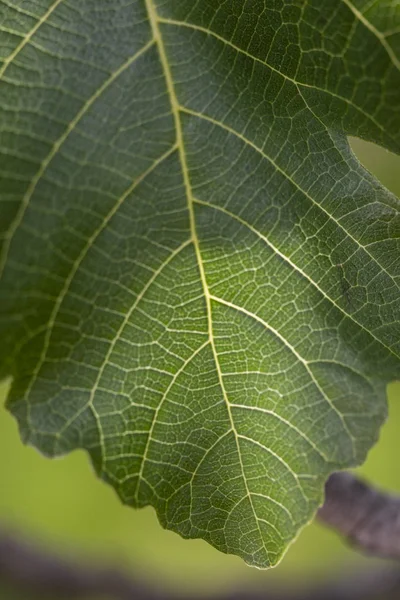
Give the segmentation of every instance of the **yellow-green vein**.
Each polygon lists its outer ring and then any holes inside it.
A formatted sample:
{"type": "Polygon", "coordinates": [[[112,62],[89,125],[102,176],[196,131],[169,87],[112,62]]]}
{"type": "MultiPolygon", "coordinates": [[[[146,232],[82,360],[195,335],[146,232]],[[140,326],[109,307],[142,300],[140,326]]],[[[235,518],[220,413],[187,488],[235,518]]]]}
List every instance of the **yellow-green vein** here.
{"type": "Polygon", "coordinates": [[[7,260],[11,243],[15,233],[22,221],[31,199],[39,182],[45,173],[50,164],[66,140],[99,97],[100,97],[115,80],[156,42],[151,39],[137,52],[108,77],[104,82],[84,104],[60,137],[56,141],[53,145],[51,150],[41,165],[35,176],[32,180],[22,200],[15,218],[6,234],[2,255],[0,259],[0,278],[1,280],[7,260]]]}
{"type": "Polygon", "coordinates": [[[242,476],[246,492],[259,533],[261,542],[263,546],[268,560],[268,552],[255,509],[245,473],[238,434],[235,426],[228,396],[224,384],[214,338],[211,299],[208,288],[197,232],[194,209],[194,201],[191,186],[184,144],[180,112],[180,106],[176,95],[174,83],[163,40],[160,29],[160,22],[153,0],[146,0],[146,4],[154,38],[156,39],[168,89],[172,110],[174,115],[177,138],[183,175],[186,191],[192,236],[207,309],[209,332],[209,337],[214,357],[215,364],[221,389],[226,405],[232,429],[234,434],[242,476]]]}

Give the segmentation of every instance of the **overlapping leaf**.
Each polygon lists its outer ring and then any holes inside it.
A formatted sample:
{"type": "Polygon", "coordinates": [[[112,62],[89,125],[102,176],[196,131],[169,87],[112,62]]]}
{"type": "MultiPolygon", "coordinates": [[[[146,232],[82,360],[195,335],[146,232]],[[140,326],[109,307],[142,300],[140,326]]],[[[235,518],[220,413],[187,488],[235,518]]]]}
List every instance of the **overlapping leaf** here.
{"type": "Polygon", "coordinates": [[[18,419],[23,439],[50,456],[81,448],[89,450],[97,472],[114,486],[124,501],[135,506],[154,505],[163,525],[189,537],[203,537],[222,551],[235,553],[261,568],[276,563],[301,526],[309,521],[321,500],[324,480],[331,471],[360,463],[375,439],[385,415],[385,384],[400,375],[400,203],[362,168],[350,151],[345,135],[355,134],[400,151],[400,4],[395,0],[225,0],[35,0],[1,0],[0,4],[1,256],[1,373],[15,377],[8,405],[18,419]]]}

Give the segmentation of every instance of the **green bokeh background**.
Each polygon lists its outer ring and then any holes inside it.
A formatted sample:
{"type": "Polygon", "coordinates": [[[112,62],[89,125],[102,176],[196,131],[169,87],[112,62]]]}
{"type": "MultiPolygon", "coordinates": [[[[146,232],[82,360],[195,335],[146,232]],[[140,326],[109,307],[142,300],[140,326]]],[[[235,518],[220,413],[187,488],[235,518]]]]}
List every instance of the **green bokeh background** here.
{"type": "MultiPolygon", "coordinates": [[[[51,552],[79,560],[114,563],[136,576],[147,578],[161,586],[189,595],[191,591],[208,593],[248,587],[263,587],[283,581],[298,585],[325,578],[337,571],[347,570],[366,562],[368,566],[375,561],[361,556],[350,549],[332,532],[314,523],[304,529],[278,568],[265,572],[249,568],[237,558],[221,554],[200,540],[187,541],[161,528],[152,508],[136,511],[122,506],[113,491],[95,477],[85,453],[79,451],[61,459],[49,460],[41,456],[32,448],[23,446],[20,441],[16,423],[7,411],[1,408],[7,392],[7,382],[0,385],[0,525],[36,541],[51,552]]],[[[398,467],[398,432],[400,421],[400,383],[395,383],[388,387],[389,405],[389,419],[382,431],[380,441],[370,453],[367,462],[360,470],[362,475],[377,485],[393,491],[400,491],[400,471],[398,467]]],[[[400,196],[400,158],[370,144],[356,140],[351,143],[362,163],[388,187],[400,196]]],[[[0,598],[28,600],[26,596],[13,595],[11,590],[0,592],[0,598]]]]}

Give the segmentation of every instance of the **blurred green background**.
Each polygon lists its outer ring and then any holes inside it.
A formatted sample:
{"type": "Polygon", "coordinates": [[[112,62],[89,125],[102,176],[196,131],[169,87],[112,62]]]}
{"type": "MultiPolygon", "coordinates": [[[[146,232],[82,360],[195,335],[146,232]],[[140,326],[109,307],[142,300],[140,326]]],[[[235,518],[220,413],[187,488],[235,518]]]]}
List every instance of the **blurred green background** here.
{"type": "MultiPolygon", "coordinates": [[[[56,554],[87,562],[91,560],[117,564],[130,573],[155,582],[162,587],[177,590],[189,597],[191,591],[208,593],[248,587],[265,587],[266,583],[276,585],[281,581],[298,585],[325,578],[335,572],[367,562],[367,566],[376,562],[351,551],[334,533],[315,524],[306,527],[289,550],[284,560],[278,568],[267,572],[258,571],[247,566],[235,557],[223,555],[200,540],[187,541],[161,528],[152,509],[137,511],[122,506],[113,491],[95,477],[86,455],[82,452],[76,452],[61,459],[49,460],[41,456],[32,448],[23,446],[19,438],[16,423],[3,406],[8,384],[3,383],[0,387],[0,525],[38,542],[40,546],[56,554]]],[[[400,491],[400,471],[398,467],[398,432],[400,421],[400,382],[389,386],[389,419],[382,431],[380,442],[370,453],[367,462],[359,471],[371,481],[389,490],[400,491]]],[[[400,159],[373,145],[352,139],[352,146],[362,163],[393,191],[400,196],[400,159]]],[[[27,600],[26,593],[14,596],[11,590],[0,592],[0,597],[9,600],[15,598],[27,600]]]]}

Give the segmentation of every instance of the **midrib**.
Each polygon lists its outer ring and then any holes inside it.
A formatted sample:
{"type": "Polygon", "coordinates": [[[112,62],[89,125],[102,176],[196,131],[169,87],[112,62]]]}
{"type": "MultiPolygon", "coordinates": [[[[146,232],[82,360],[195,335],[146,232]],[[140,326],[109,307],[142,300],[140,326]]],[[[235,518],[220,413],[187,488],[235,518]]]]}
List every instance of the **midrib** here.
{"type": "Polygon", "coordinates": [[[191,234],[196,256],[207,309],[209,339],[212,349],[219,382],[226,406],[232,431],[234,435],[243,479],[245,488],[264,549],[268,559],[268,553],[248,485],[243,464],[238,434],[235,426],[230,402],[224,385],[222,373],[214,340],[211,298],[206,278],[204,266],[201,254],[196,224],[194,206],[194,198],[190,182],[188,166],[184,143],[180,110],[180,105],[175,91],[175,87],[160,28],[160,20],[153,0],[145,0],[153,35],[158,47],[171,104],[171,108],[175,122],[176,138],[186,193],[190,223],[191,234]]]}

